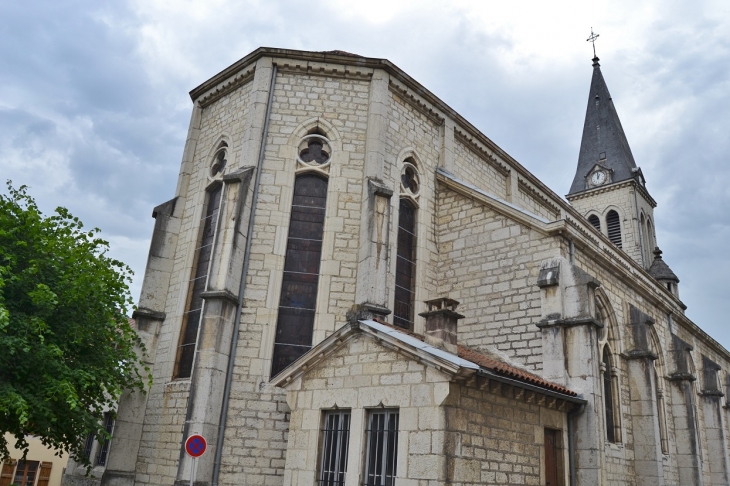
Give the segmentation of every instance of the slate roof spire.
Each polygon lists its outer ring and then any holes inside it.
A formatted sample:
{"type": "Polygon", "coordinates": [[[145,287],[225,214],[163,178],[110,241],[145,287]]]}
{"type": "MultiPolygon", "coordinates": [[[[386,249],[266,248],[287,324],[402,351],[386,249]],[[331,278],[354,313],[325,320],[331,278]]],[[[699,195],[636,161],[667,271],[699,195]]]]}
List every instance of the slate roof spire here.
{"type": "Polygon", "coordinates": [[[637,167],[616,110],[601,71],[598,57],[593,57],[593,73],[591,82],[577,169],[575,176],[568,195],[586,190],[586,177],[597,164],[611,170],[611,183],[642,177],[637,167]]]}

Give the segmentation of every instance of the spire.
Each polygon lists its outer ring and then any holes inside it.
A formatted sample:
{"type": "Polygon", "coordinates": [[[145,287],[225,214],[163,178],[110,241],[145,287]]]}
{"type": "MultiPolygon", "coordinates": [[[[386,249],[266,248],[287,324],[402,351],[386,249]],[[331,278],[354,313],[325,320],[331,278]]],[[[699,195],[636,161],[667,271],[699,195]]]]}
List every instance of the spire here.
{"type": "Polygon", "coordinates": [[[598,57],[593,57],[593,72],[580,150],[577,170],[568,195],[587,190],[587,177],[597,164],[609,171],[609,182],[612,183],[642,177],[637,167],[614,105],[601,71],[598,57]]]}

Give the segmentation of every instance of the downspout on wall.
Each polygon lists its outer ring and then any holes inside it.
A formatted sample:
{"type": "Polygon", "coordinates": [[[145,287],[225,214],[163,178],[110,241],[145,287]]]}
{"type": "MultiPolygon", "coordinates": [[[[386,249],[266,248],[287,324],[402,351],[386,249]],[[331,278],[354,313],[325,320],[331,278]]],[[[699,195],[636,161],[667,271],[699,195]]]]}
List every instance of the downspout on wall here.
{"type": "Polygon", "coordinates": [[[257,165],[251,205],[251,213],[247,230],[247,236],[238,296],[238,306],[234,323],[229,355],[226,378],[223,395],[223,401],[221,409],[213,470],[212,486],[217,486],[219,478],[222,459],[222,448],[224,440],[224,433],[227,422],[227,418],[238,339],[245,291],[246,278],[249,267],[252,240],[262,169],[265,153],[265,149],[269,126],[278,65],[273,64],[264,124],[257,165]]]}
{"type": "Polygon", "coordinates": [[[569,475],[570,486],[576,486],[575,447],[575,418],[585,410],[587,404],[583,403],[568,413],[568,429],[569,475]]]}

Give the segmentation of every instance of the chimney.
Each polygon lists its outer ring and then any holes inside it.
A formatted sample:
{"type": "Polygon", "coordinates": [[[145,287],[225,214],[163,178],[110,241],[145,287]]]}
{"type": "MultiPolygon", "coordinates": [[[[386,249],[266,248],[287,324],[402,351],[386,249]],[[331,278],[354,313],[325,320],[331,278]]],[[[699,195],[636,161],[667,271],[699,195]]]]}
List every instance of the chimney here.
{"type": "Polygon", "coordinates": [[[460,302],[446,297],[425,301],[429,311],[418,314],[426,319],[425,334],[425,342],[437,348],[442,349],[453,354],[457,354],[457,320],[465,317],[455,311],[460,302]]]}

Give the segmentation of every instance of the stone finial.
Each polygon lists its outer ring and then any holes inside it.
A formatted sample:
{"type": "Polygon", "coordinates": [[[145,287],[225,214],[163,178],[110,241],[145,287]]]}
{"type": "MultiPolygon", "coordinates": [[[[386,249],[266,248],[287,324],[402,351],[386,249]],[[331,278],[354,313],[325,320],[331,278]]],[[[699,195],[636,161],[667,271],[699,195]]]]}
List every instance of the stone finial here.
{"type": "Polygon", "coordinates": [[[418,314],[426,319],[425,332],[425,342],[433,346],[444,350],[453,354],[457,354],[458,350],[457,345],[457,321],[465,317],[455,311],[460,302],[446,297],[425,301],[429,311],[418,314]]]}

